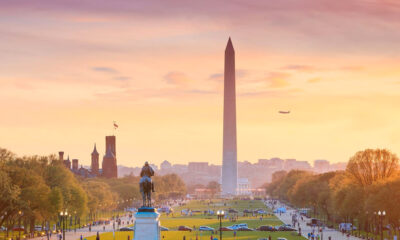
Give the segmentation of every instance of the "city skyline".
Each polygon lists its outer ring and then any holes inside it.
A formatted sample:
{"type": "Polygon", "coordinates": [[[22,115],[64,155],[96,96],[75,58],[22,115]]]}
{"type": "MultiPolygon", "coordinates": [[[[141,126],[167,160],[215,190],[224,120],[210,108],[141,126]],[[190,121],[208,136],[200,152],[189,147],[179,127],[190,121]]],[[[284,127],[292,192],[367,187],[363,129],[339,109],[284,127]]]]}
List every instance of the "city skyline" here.
{"type": "Polygon", "coordinates": [[[396,104],[400,99],[400,87],[398,66],[400,49],[400,5],[395,1],[318,1],[314,0],[269,2],[259,1],[240,1],[224,4],[205,1],[188,4],[182,1],[173,1],[167,6],[161,1],[147,1],[138,5],[118,0],[111,4],[106,1],[82,1],[43,1],[33,3],[29,1],[2,1],[0,11],[0,53],[0,100],[4,117],[0,118],[0,146],[21,155],[55,154],[62,149],[85,165],[90,165],[90,154],[95,142],[100,153],[107,152],[99,147],[105,135],[113,134],[113,121],[118,122],[118,164],[135,167],[146,161],[159,164],[166,159],[174,162],[207,161],[213,164],[220,164],[222,155],[223,51],[228,36],[232,37],[238,51],[236,64],[237,92],[237,144],[239,161],[277,157],[305,160],[326,159],[333,163],[346,161],[358,151],[368,148],[386,148],[400,155],[400,114],[396,104]],[[291,111],[284,115],[278,111],[291,111]]]}

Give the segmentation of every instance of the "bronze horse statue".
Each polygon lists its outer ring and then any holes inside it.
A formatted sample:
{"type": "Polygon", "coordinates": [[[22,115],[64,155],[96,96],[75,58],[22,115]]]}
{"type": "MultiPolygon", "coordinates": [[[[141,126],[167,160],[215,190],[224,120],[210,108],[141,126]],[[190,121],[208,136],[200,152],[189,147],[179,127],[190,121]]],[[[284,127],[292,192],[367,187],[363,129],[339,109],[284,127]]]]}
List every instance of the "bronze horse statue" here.
{"type": "Polygon", "coordinates": [[[152,190],[154,193],[154,186],[151,177],[154,176],[154,171],[148,163],[149,162],[146,162],[141,171],[140,175],[141,177],[139,185],[140,185],[140,191],[142,195],[143,201],[143,207],[150,207],[152,206],[151,201],[151,196],[152,190]]]}
{"type": "Polygon", "coordinates": [[[146,180],[145,180],[140,183],[140,191],[142,195],[143,203],[143,207],[150,207],[152,206],[151,201],[152,183],[150,179],[150,181],[146,180]]]}

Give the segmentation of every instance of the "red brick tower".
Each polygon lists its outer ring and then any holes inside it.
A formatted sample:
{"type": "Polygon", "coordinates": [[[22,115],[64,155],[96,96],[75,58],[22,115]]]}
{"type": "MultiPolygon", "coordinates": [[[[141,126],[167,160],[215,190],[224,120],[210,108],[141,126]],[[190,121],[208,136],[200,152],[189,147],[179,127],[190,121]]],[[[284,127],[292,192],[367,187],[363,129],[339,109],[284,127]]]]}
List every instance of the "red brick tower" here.
{"type": "Polygon", "coordinates": [[[117,170],[116,149],[116,140],[115,136],[106,136],[106,153],[104,157],[103,158],[102,169],[102,173],[103,177],[110,178],[117,178],[118,175],[117,170]]]}
{"type": "Polygon", "coordinates": [[[72,170],[74,171],[78,171],[78,166],[79,168],[78,164],[79,165],[78,159],[72,159],[72,170]]]}
{"type": "Polygon", "coordinates": [[[71,169],[71,162],[69,158],[69,155],[67,159],[68,160],[63,160],[64,164],[66,168],[71,169]]]}

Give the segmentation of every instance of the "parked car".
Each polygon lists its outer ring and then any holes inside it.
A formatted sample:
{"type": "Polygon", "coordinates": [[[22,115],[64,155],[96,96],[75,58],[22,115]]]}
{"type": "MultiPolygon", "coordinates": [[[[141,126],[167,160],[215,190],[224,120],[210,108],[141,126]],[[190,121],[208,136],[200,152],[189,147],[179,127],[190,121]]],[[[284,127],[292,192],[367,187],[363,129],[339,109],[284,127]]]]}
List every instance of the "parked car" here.
{"type": "Polygon", "coordinates": [[[240,224],[236,224],[229,227],[229,228],[233,230],[237,230],[238,228],[245,227],[247,228],[248,227],[247,223],[242,223],[240,224]]]}
{"type": "Polygon", "coordinates": [[[7,228],[3,226],[0,226],[0,231],[7,231],[7,228]]]}
{"type": "Polygon", "coordinates": [[[134,228],[132,227],[123,227],[118,230],[120,231],[134,231],[134,228]]]}
{"type": "Polygon", "coordinates": [[[276,229],[279,231],[295,231],[297,230],[293,228],[288,226],[283,225],[281,226],[280,226],[276,229]]]}
{"type": "Polygon", "coordinates": [[[313,218],[305,225],[312,226],[317,226],[319,227],[324,225],[322,221],[321,221],[317,219],[313,218]]]}
{"type": "Polygon", "coordinates": [[[178,231],[190,231],[191,233],[192,229],[192,228],[185,226],[179,226],[178,229],[178,231]]]}
{"type": "Polygon", "coordinates": [[[353,223],[340,223],[339,226],[340,231],[351,231],[353,227],[353,231],[354,230],[358,229],[356,227],[351,224],[353,223]]]}
{"type": "Polygon", "coordinates": [[[199,231],[213,231],[216,229],[206,226],[200,226],[199,229],[199,231]]]}
{"type": "Polygon", "coordinates": [[[222,227],[221,226],[220,231],[232,231],[234,230],[228,227],[222,227]]]}
{"type": "Polygon", "coordinates": [[[38,225],[35,225],[34,228],[35,231],[41,231],[45,229],[42,229],[42,226],[38,225]]]}
{"type": "Polygon", "coordinates": [[[238,211],[234,209],[229,209],[228,212],[231,213],[238,213],[238,211]]]}
{"type": "Polygon", "coordinates": [[[265,225],[258,227],[257,230],[260,231],[276,231],[277,229],[275,227],[266,225],[265,225]]]}
{"type": "Polygon", "coordinates": [[[277,240],[287,240],[287,239],[282,237],[278,237],[277,240]]]}
{"type": "Polygon", "coordinates": [[[240,231],[253,231],[255,230],[247,227],[240,227],[235,230],[240,231]]]}
{"type": "Polygon", "coordinates": [[[169,229],[165,227],[161,226],[160,227],[160,231],[169,231],[169,229]]]}

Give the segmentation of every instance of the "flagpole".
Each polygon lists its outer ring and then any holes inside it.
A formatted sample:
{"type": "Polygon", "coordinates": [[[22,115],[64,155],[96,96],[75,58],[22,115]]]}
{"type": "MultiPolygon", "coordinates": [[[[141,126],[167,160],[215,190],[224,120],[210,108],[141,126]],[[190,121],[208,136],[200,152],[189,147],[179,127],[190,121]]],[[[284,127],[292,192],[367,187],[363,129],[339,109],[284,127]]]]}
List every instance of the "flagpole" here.
{"type": "Polygon", "coordinates": [[[115,132],[118,127],[118,126],[114,120],[113,123],[113,134],[115,137],[115,132]]]}

